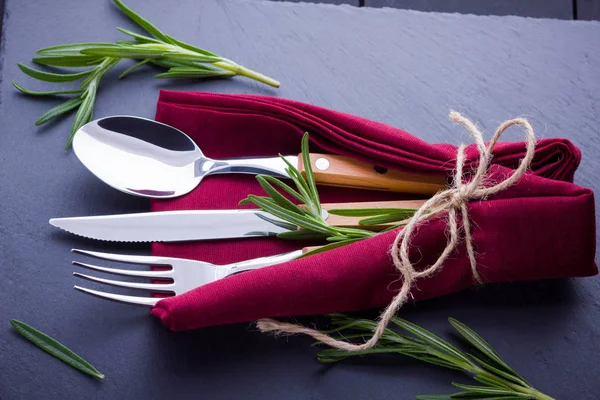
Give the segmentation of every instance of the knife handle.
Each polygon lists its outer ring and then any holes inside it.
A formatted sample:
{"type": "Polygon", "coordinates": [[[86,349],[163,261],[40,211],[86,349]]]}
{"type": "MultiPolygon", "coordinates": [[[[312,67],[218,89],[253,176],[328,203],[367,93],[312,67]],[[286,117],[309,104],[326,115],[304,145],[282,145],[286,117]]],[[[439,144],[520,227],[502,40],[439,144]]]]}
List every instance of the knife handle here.
{"type": "MultiPolygon", "coordinates": [[[[400,201],[361,202],[351,203],[327,203],[321,205],[324,210],[328,211],[334,209],[347,209],[370,208],[398,208],[419,209],[427,200],[402,200],[400,201]]],[[[394,222],[371,226],[367,225],[360,225],[359,221],[369,217],[351,217],[328,214],[327,223],[332,226],[350,228],[360,228],[375,231],[380,231],[398,223],[394,222]]]]}
{"type": "MultiPolygon", "coordinates": [[[[329,186],[336,186],[352,188],[398,192],[425,195],[432,195],[447,188],[447,176],[430,176],[407,173],[375,166],[343,156],[336,155],[311,153],[309,156],[316,183],[329,186]]],[[[301,154],[298,159],[299,170],[304,176],[305,172],[301,154]]]]}
{"type": "MultiPolygon", "coordinates": [[[[341,203],[332,203],[322,204],[322,208],[326,210],[337,209],[375,208],[412,208],[417,209],[423,205],[426,200],[407,200],[403,201],[393,201],[371,202],[341,203]]],[[[373,226],[360,225],[358,221],[367,217],[346,217],[330,214],[327,219],[328,224],[338,227],[359,228],[376,231],[382,230],[397,223],[390,223],[373,226]]],[[[302,248],[302,254],[305,254],[323,246],[310,246],[302,248]]]]}

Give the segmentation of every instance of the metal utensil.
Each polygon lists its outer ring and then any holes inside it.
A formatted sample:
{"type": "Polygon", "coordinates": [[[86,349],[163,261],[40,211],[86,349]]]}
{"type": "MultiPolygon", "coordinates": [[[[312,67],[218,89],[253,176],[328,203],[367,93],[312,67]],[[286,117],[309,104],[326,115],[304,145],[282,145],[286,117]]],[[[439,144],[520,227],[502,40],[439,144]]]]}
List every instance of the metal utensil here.
{"type": "MultiPolygon", "coordinates": [[[[282,232],[299,229],[297,227],[260,210],[190,210],[188,211],[173,211],[67,218],[54,218],[49,221],[52,225],[74,234],[94,239],[127,242],[165,242],[272,236],[282,232]]],[[[416,209],[422,206],[425,200],[407,200],[401,201],[353,203],[336,203],[322,204],[323,216],[331,226],[382,230],[392,224],[385,224],[374,226],[359,225],[360,217],[345,217],[329,214],[327,210],[354,208],[403,208],[416,209]]]]}
{"type": "MultiPolygon", "coordinates": [[[[169,198],[181,196],[193,190],[207,175],[227,173],[264,174],[278,177],[287,178],[285,162],[279,157],[252,158],[217,160],[206,157],[190,137],[174,127],[144,118],[129,116],[113,116],[92,121],[80,128],[74,136],[73,149],[78,158],[93,174],[112,187],[129,194],[155,198],[169,198]]],[[[311,163],[318,183],[331,185],[426,194],[432,194],[445,187],[445,177],[426,177],[381,169],[340,156],[311,154],[311,163]]],[[[302,170],[298,156],[285,156],[287,161],[302,170]]]]}
{"type": "MultiPolygon", "coordinates": [[[[219,266],[206,262],[179,258],[114,254],[74,249],[73,252],[105,260],[134,264],[171,267],[171,269],[162,271],[116,269],[89,264],[73,260],[74,265],[100,272],[125,276],[145,278],[153,280],[165,280],[167,283],[148,283],[130,282],[106,279],[74,272],[73,275],[88,280],[114,286],[177,295],[184,293],[201,286],[240,272],[248,271],[273,265],[293,260],[303,254],[303,249],[287,253],[219,266]]],[[[122,303],[145,306],[154,306],[161,298],[131,296],[99,291],[82,287],[75,285],[75,289],[84,293],[105,299],[122,303]]]]}
{"type": "Polygon", "coordinates": [[[203,210],[199,211],[172,211],[100,216],[50,219],[50,224],[77,235],[94,239],[125,242],[142,242],[202,240],[268,236],[276,235],[281,232],[297,229],[294,225],[290,225],[261,211],[251,210],[203,210]]]}

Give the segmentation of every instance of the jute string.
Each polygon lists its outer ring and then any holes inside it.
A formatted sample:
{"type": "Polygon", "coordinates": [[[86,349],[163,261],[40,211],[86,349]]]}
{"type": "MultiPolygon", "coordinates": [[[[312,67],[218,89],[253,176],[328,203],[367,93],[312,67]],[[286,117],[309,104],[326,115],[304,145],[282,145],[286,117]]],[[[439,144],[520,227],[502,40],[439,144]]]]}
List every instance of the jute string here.
{"type": "Polygon", "coordinates": [[[471,180],[466,182],[463,173],[465,158],[465,144],[458,146],[454,181],[451,187],[436,194],[423,204],[396,237],[391,248],[392,261],[402,278],[402,284],[400,290],[383,312],[372,337],[361,345],[337,339],[313,329],[296,324],[278,321],[273,319],[262,319],[257,322],[258,329],[262,332],[272,332],[278,334],[306,334],[331,347],[348,351],[362,351],[370,349],[377,344],[391,320],[403,304],[409,300],[411,291],[417,279],[429,277],[442,269],[444,263],[460,242],[462,230],[474,281],[478,284],[483,284],[477,268],[475,254],[472,240],[467,203],[473,200],[482,200],[511,186],[527,171],[533,159],[536,141],[532,127],[526,119],[518,118],[506,121],[499,126],[486,148],[482,134],[472,122],[457,112],[450,112],[450,120],[465,126],[475,140],[479,153],[479,164],[471,180]],[[443,213],[447,213],[447,245],[435,263],[418,272],[409,258],[410,239],[421,221],[438,216],[443,213]],[[510,127],[516,125],[523,126],[526,136],[526,154],[512,174],[502,181],[494,185],[484,186],[494,148],[501,135],[510,127]],[[461,215],[462,229],[458,224],[457,213],[461,215]]]}

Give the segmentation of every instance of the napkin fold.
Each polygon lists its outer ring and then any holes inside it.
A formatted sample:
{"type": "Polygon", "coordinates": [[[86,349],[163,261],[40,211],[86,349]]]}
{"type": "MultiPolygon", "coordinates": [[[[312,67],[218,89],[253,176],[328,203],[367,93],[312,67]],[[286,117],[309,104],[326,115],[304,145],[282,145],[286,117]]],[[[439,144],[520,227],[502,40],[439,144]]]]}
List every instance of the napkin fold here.
{"type": "MultiPolygon", "coordinates": [[[[220,158],[299,153],[301,134],[310,132],[311,151],[344,155],[387,168],[422,174],[449,174],[454,167],[457,147],[447,144],[429,144],[406,132],[377,122],[295,101],[262,96],[161,91],[155,119],[185,131],[209,157],[220,158]]],[[[538,142],[531,173],[525,175],[517,184],[485,201],[469,203],[480,275],[486,283],[596,275],[595,256],[595,220],[593,192],[570,183],[580,160],[580,151],[567,139],[543,139],[538,142]]],[[[203,286],[185,294],[161,300],[151,311],[172,330],[183,330],[271,317],[353,311],[387,305],[400,286],[388,252],[397,232],[388,233],[321,254],[237,275],[203,286]]],[[[153,255],[190,258],[221,264],[292,251],[307,244],[273,238],[253,238],[205,242],[153,243],[153,255]]],[[[263,194],[253,175],[210,175],[190,194],[176,199],[151,201],[152,211],[241,208],[236,204],[250,193],[263,194]]],[[[415,300],[439,296],[467,288],[473,281],[463,245],[456,251],[440,273],[419,282],[413,294],[415,300]]],[[[433,220],[422,225],[412,241],[412,255],[421,268],[434,261],[446,244],[445,221],[433,220]]],[[[327,187],[319,187],[322,202],[380,201],[408,198],[402,194],[327,187]]],[[[524,143],[502,143],[495,145],[491,179],[500,180],[516,166],[525,153],[524,143]]],[[[478,155],[475,146],[468,146],[466,170],[476,165],[478,155]]]]}

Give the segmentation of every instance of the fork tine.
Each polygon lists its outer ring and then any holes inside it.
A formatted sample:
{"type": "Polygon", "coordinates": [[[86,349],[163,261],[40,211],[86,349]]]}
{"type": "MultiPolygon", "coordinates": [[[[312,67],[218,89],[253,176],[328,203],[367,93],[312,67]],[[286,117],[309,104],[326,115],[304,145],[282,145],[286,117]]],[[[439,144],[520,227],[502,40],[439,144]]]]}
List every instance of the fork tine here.
{"type": "Polygon", "coordinates": [[[129,255],[106,253],[77,249],[70,250],[75,253],[81,254],[93,257],[100,259],[135,264],[157,265],[161,265],[170,266],[169,258],[163,257],[145,256],[129,255]]]}
{"type": "Polygon", "coordinates": [[[79,277],[92,281],[98,282],[113,286],[154,291],[159,292],[169,292],[174,293],[175,284],[171,283],[165,284],[139,283],[135,282],[128,282],[113,280],[105,279],[74,272],[73,275],[79,277]]]}
{"type": "Polygon", "coordinates": [[[97,271],[119,275],[125,276],[140,277],[156,278],[161,279],[167,279],[172,277],[173,270],[161,271],[149,271],[129,270],[103,267],[76,261],[73,261],[72,264],[78,266],[97,271]]]}
{"type": "Polygon", "coordinates": [[[147,306],[154,307],[158,301],[162,300],[162,298],[142,297],[115,294],[113,293],[108,293],[85,288],[78,286],[74,286],[74,289],[87,294],[97,297],[121,303],[128,304],[143,306],[147,306]]]}

